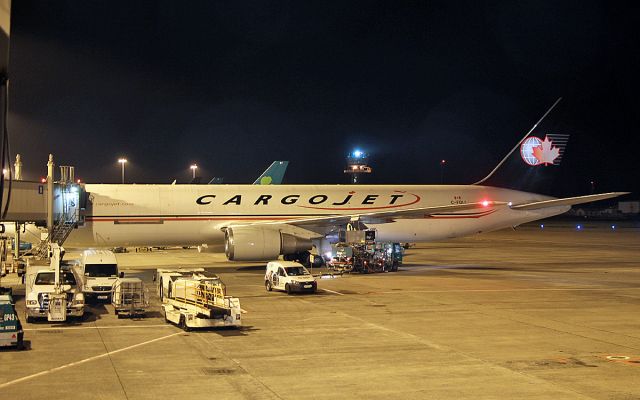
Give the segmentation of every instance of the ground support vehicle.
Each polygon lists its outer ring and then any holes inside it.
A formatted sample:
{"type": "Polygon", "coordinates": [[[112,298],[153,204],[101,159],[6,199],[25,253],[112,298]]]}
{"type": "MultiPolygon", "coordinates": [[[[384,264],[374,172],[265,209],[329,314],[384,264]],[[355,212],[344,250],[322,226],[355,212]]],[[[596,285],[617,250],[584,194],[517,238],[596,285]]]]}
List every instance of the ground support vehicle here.
{"type": "Polygon", "coordinates": [[[333,270],[343,272],[374,273],[383,272],[395,272],[402,263],[403,255],[403,248],[399,243],[381,242],[370,242],[368,243],[341,243],[336,246],[336,253],[328,265],[333,270]]]}
{"type": "Polygon", "coordinates": [[[0,347],[7,347],[14,346],[20,350],[24,349],[23,334],[24,334],[21,323],[15,310],[12,294],[10,290],[3,290],[0,287],[0,347]]]}
{"type": "Polygon", "coordinates": [[[353,269],[353,262],[351,257],[339,256],[334,256],[331,260],[327,262],[327,268],[337,272],[351,272],[353,269]]]}
{"type": "Polygon", "coordinates": [[[158,269],[155,276],[166,322],[174,323],[186,331],[196,328],[227,327],[241,327],[241,312],[240,299],[226,295],[226,287],[217,275],[209,274],[202,269],[158,269]]]}
{"type": "Polygon", "coordinates": [[[122,316],[137,317],[144,316],[149,305],[148,292],[140,278],[118,278],[114,285],[112,297],[112,303],[116,314],[120,319],[122,316]]]}
{"type": "Polygon", "coordinates": [[[306,292],[315,293],[317,290],[317,283],[315,279],[303,265],[299,263],[291,261],[282,261],[278,260],[269,262],[266,267],[264,281],[265,287],[267,291],[278,290],[282,290],[290,294],[294,292],[306,292]]]}
{"type": "Polygon", "coordinates": [[[87,249],[82,252],[79,263],[79,267],[83,281],[83,291],[88,300],[90,299],[110,301],[114,285],[119,276],[121,278],[125,275],[119,272],[116,257],[112,251],[106,250],[87,249]]]}
{"type": "Polygon", "coordinates": [[[84,313],[84,295],[82,291],[81,279],[74,265],[64,265],[60,259],[60,250],[56,244],[51,244],[51,257],[50,264],[41,265],[37,262],[27,265],[25,279],[25,297],[26,305],[25,309],[26,321],[30,322],[36,317],[47,317],[48,321],[55,322],[65,321],[70,317],[82,317],[84,313]]]}

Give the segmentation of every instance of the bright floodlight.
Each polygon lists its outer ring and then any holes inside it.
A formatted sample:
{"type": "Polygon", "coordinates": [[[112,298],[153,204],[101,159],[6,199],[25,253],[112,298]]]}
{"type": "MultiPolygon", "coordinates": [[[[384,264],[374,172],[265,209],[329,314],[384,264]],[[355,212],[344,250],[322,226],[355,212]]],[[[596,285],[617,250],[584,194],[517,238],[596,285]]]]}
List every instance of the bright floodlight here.
{"type": "Polygon", "coordinates": [[[355,150],[353,153],[354,157],[359,158],[361,157],[363,153],[359,150],[355,150]]]}
{"type": "Polygon", "coordinates": [[[125,158],[119,158],[117,162],[121,164],[121,183],[124,184],[125,182],[125,164],[127,163],[127,159],[125,158]]]}
{"type": "Polygon", "coordinates": [[[198,167],[196,164],[192,164],[190,167],[190,168],[192,171],[192,177],[195,181],[196,175],[196,171],[198,167]]]}

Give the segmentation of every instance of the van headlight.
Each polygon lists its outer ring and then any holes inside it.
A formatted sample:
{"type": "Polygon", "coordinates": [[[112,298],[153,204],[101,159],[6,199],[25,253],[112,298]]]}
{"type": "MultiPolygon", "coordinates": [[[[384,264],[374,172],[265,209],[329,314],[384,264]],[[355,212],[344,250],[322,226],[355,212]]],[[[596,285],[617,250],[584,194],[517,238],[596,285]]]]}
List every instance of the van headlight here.
{"type": "Polygon", "coordinates": [[[28,305],[26,306],[31,306],[38,305],[38,304],[37,300],[27,300],[26,304],[28,305]]]}
{"type": "Polygon", "coordinates": [[[73,300],[73,305],[84,305],[84,299],[80,297],[78,297],[73,300]]]}

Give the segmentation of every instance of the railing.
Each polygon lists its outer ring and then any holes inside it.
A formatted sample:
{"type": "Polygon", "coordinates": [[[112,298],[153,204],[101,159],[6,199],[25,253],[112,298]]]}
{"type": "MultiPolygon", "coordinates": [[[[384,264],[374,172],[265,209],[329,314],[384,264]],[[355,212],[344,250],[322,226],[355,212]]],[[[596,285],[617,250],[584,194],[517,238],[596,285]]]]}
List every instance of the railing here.
{"type": "Polygon", "coordinates": [[[214,283],[209,281],[189,280],[178,280],[174,282],[173,295],[174,299],[179,300],[187,304],[208,309],[212,307],[222,308],[226,308],[225,301],[225,289],[223,284],[219,283],[214,283]]]}
{"type": "Polygon", "coordinates": [[[40,243],[33,253],[36,257],[44,258],[48,258],[48,247],[49,243],[57,243],[61,247],[76,226],[78,219],[77,205],[75,208],[70,207],[65,196],[65,194],[69,193],[66,185],[61,185],[61,192],[62,211],[58,219],[55,221],[52,233],[47,239],[40,242],[40,243]]]}

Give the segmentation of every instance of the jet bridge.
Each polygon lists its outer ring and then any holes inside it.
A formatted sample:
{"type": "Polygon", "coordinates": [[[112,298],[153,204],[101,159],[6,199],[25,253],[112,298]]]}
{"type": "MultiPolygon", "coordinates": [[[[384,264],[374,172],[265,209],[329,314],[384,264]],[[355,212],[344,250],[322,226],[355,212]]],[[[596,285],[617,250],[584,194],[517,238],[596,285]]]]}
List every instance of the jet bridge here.
{"type": "Polygon", "coordinates": [[[46,225],[49,233],[47,240],[43,240],[34,251],[35,255],[44,257],[48,255],[47,247],[49,243],[55,243],[61,246],[73,230],[77,226],[85,197],[85,193],[83,185],[74,182],[74,168],[70,166],[60,166],[60,179],[54,183],[53,176],[53,157],[50,155],[46,182],[34,182],[18,180],[5,180],[4,185],[5,189],[2,198],[3,209],[8,204],[3,222],[34,223],[41,226],[46,225]]]}

